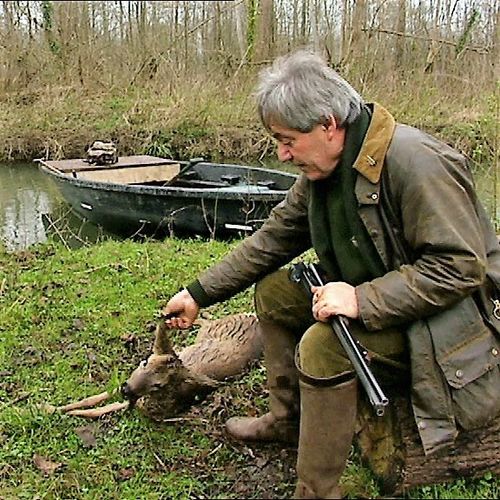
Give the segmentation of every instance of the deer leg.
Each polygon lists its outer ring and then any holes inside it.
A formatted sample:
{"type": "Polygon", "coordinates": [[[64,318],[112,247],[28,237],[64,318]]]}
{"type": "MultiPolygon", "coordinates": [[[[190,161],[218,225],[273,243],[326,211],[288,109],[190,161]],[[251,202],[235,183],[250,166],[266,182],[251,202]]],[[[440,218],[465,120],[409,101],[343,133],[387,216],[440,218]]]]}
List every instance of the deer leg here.
{"type": "Polygon", "coordinates": [[[104,415],[125,409],[129,407],[130,404],[127,400],[126,402],[116,402],[106,405],[102,407],[95,408],[79,409],[75,409],[67,411],[66,412],[67,415],[84,417],[85,418],[98,418],[104,415]]]}
{"type": "Polygon", "coordinates": [[[65,413],[73,410],[92,407],[102,403],[103,402],[108,400],[115,394],[116,390],[110,393],[106,391],[102,393],[92,396],[83,399],[79,401],[62,406],[56,407],[56,411],[60,411],[65,413]]]}
{"type": "Polygon", "coordinates": [[[95,408],[94,407],[111,398],[118,390],[116,389],[110,393],[106,391],[96,395],[85,398],[79,401],[62,406],[56,407],[49,405],[45,405],[45,409],[51,413],[60,412],[73,416],[80,416],[86,418],[97,418],[103,415],[129,408],[130,402],[115,402],[101,407],[95,408]]]}

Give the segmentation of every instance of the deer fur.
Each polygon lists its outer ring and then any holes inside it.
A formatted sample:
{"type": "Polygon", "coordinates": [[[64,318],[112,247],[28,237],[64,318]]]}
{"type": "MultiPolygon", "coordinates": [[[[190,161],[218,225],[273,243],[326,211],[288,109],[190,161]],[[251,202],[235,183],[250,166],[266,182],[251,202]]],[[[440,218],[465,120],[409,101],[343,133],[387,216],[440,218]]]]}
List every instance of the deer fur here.
{"type": "Polygon", "coordinates": [[[129,402],[137,405],[138,409],[153,420],[160,421],[175,416],[216,389],[225,378],[241,374],[251,361],[258,359],[263,348],[256,316],[244,314],[236,314],[218,320],[202,321],[194,344],[185,348],[178,355],[172,346],[166,325],[162,322],[157,325],[152,354],[137,367],[122,386],[121,393],[128,401],[120,403],[114,403],[96,408],[91,408],[111,398],[114,394],[106,392],[63,406],[43,405],[45,410],[51,412],[57,411],[88,418],[97,418],[109,413],[129,407],[129,402]]]}
{"type": "Polygon", "coordinates": [[[137,406],[139,410],[153,420],[162,420],[176,415],[202,399],[218,387],[219,383],[226,378],[240,374],[250,361],[257,359],[263,350],[256,318],[248,315],[240,314],[217,320],[208,322],[200,328],[195,343],[176,354],[169,339],[168,330],[163,322],[157,325],[152,355],[135,369],[123,386],[122,393],[132,401],[137,400],[137,406]]]}

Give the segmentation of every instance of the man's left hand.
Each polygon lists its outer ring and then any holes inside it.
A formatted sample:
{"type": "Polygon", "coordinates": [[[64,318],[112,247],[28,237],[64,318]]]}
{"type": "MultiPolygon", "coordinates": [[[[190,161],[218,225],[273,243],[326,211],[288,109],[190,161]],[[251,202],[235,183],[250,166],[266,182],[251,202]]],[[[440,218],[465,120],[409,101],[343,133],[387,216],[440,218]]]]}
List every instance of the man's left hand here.
{"type": "Polygon", "coordinates": [[[338,315],[343,315],[347,317],[355,319],[359,317],[359,312],[358,303],[354,287],[344,282],[331,282],[319,287],[312,287],[313,297],[313,305],[312,310],[314,318],[318,321],[327,322],[331,316],[338,315]]]}

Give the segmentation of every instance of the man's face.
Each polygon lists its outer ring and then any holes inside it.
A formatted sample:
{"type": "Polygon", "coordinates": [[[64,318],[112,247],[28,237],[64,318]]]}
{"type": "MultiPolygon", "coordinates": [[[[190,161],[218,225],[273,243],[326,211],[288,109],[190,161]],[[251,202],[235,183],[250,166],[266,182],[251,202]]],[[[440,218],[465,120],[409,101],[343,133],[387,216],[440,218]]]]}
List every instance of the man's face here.
{"type": "Polygon", "coordinates": [[[309,132],[301,132],[274,123],[270,124],[272,136],[276,139],[278,159],[283,162],[290,161],[302,171],[309,180],[313,181],[323,179],[329,176],[337,165],[342,151],[345,134],[343,129],[336,127],[335,118],[331,117],[326,125],[318,124],[309,132]]]}

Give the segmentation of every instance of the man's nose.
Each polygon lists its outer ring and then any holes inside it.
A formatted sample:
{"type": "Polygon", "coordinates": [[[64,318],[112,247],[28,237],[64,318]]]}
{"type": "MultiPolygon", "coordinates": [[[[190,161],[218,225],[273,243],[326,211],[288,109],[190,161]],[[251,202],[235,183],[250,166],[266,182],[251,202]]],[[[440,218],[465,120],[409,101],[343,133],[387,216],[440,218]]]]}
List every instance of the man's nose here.
{"type": "Polygon", "coordinates": [[[292,155],[289,146],[288,146],[278,143],[277,153],[278,159],[279,161],[284,162],[289,161],[292,159],[292,155]]]}

